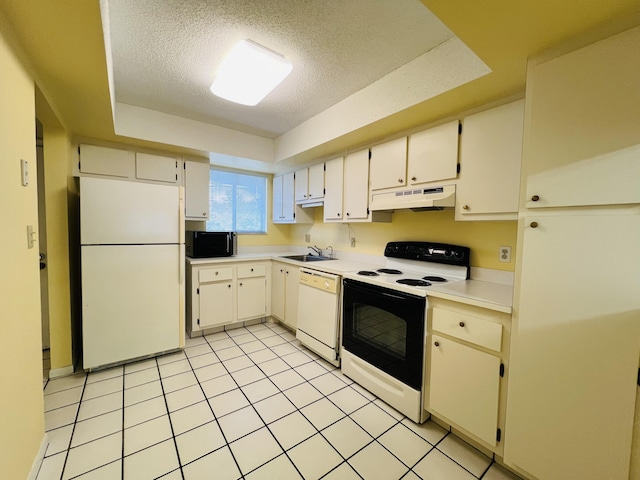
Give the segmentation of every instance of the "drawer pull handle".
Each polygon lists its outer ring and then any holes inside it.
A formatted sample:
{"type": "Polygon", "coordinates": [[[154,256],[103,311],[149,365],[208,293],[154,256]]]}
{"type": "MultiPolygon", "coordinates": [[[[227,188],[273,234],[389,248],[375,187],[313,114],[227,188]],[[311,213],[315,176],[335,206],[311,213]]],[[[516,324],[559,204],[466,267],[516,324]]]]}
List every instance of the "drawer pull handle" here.
{"type": "Polygon", "coordinates": [[[530,227],[532,228],[536,228],[538,227],[538,223],[534,221],[535,222],[531,222],[530,227]]]}
{"type": "Polygon", "coordinates": [[[403,179],[398,179],[398,181],[399,183],[403,183],[403,179]]]}
{"type": "Polygon", "coordinates": [[[253,270],[255,269],[251,268],[251,272],[255,271],[253,270]]]}
{"type": "Polygon", "coordinates": [[[239,283],[239,286],[243,286],[243,284],[241,283],[239,283]]]}
{"type": "Polygon", "coordinates": [[[535,202],[539,201],[540,197],[537,195],[533,195],[531,199],[534,203],[535,202]]]}
{"type": "Polygon", "coordinates": [[[215,275],[218,275],[219,272],[217,271],[216,270],[215,275]]]}
{"type": "Polygon", "coordinates": [[[437,342],[434,342],[434,345],[437,347],[440,345],[439,342],[435,341],[437,342]]]}
{"type": "Polygon", "coordinates": [[[459,321],[459,326],[462,327],[466,326],[465,325],[465,324],[462,320],[460,323],[459,321]]]}
{"type": "Polygon", "coordinates": [[[414,176],[412,177],[411,178],[412,181],[416,181],[417,179],[418,178],[414,176]]]}
{"type": "Polygon", "coordinates": [[[228,288],[231,288],[231,284],[230,285],[229,283],[228,288]]]}
{"type": "Polygon", "coordinates": [[[463,207],[461,207],[465,210],[469,210],[470,207],[467,205],[463,205],[463,207]]]}

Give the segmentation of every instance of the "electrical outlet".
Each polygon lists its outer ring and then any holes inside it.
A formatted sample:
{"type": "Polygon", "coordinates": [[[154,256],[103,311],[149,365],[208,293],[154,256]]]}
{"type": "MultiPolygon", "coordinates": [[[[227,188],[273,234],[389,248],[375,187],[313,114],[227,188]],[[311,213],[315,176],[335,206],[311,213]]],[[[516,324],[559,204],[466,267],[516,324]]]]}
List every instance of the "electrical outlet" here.
{"type": "Polygon", "coordinates": [[[305,234],[305,242],[309,243],[310,241],[310,234],[305,234]]]}
{"type": "Polygon", "coordinates": [[[354,237],[353,236],[350,240],[350,245],[351,247],[355,247],[356,245],[356,238],[354,237]]]}
{"type": "Polygon", "coordinates": [[[511,247],[509,246],[500,246],[499,249],[499,261],[501,262],[510,263],[511,261],[511,247]]]}

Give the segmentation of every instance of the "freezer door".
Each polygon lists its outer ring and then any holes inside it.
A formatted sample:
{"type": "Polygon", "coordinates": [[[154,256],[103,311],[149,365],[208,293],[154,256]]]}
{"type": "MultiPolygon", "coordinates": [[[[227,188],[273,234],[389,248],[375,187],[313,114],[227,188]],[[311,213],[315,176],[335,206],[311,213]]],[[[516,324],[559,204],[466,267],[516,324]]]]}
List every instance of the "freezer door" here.
{"type": "Polygon", "coordinates": [[[80,224],[82,245],[153,244],[180,244],[180,233],[183,229],[183,221],[180,210],[180,186],[141,183],[90,177],[80,177],[80,224]]]}
{"type": "Polygon", "coordinates": [[[183,320],[184,290],[182,267],[184,260],[184,245],[148,245],[144,246],[81,246],[82,274],[82,307],[83,367],[87,369],[162,352],[180,347],[183,320]]]}

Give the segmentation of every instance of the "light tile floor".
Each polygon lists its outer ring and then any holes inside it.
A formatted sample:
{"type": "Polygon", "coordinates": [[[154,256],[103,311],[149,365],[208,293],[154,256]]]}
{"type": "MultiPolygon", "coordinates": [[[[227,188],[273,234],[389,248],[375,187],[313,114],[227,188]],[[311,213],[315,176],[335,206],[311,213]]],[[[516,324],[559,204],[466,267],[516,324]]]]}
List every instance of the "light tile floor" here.
{"type": "Polygon", "coordinates": [[[504,480],[517,478],[469,445],[429,420],[418,426],[357,385],[335,368],[301,345],[291,333],[278,324],[266,323],[188,339],[184,351],[119,367],[46,381],[45,388],[45,422],[50,442],[37,479],[136,479],[242,479],[252,480],[297,479],[347,480],[352,479],[504,480]]]}

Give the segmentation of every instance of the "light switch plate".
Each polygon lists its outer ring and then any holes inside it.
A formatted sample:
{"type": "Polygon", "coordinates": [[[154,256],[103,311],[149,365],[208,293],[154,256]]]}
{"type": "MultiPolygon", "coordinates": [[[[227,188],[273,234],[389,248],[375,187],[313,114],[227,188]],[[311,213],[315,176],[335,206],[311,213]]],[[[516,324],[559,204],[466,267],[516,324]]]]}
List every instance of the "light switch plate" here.
{"type": "Polygon", "coordinates": [[[305,242],[308,242],[306,243],[310,242],[310,234],[305,234],[305,242]]]}

